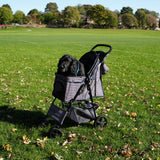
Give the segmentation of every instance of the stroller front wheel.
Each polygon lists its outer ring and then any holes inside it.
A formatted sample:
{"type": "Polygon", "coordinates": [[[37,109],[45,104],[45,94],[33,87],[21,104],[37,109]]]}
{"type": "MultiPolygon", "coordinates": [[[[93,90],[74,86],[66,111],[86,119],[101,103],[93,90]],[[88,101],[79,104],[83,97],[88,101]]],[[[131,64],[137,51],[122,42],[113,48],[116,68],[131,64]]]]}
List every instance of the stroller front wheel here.
{"type": "Polygon", "coordinates": [[[107,118],[103,115],[96,117],[94,124],[94,127],[98,127],[103,128],[106,126],[107,122],[107,118]]]}
{"type": "Polygon", "coordinates": [[[58,127],[54,127],[54,126],[50,128],[49,133],[49,137],[53,139],[57,137],[58,136],[62,137],[60,136],[62,136],[62,132],[60,128],[58,127]]]}

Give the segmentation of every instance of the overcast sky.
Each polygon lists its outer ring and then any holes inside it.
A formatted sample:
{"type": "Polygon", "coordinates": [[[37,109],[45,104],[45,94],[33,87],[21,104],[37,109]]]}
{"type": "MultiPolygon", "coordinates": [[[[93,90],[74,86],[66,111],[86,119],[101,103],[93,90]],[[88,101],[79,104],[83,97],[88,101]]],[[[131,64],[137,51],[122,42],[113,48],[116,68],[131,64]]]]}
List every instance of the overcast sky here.
{"type": "Polygon", "coordinates": [[[4,4],[9,4],[14,14],[17,10],[20,10],[24,12],[26,14],[32,9],[36,9],[40,11],[44,12],[47,3],[52,2],[56,3],[58,5],[58,9],[59,11],[63,10],[66,6],[76,6],[79,4],[83,5],[84,4],[89,4],[93,5],[100,4],[109,9],[113,11],[115,10],[119,10],[119,12],[122,8],[123,7],[128,7],[128,6],[132,8],[134,12],[138,9],[140,8],[144,8],[149,10],[151,11],[155,11],[159,13],[160,13],[160,0],[78,0],[80,1],[76,0],[40,0],[0,0],[0,7],[4,4]]]}

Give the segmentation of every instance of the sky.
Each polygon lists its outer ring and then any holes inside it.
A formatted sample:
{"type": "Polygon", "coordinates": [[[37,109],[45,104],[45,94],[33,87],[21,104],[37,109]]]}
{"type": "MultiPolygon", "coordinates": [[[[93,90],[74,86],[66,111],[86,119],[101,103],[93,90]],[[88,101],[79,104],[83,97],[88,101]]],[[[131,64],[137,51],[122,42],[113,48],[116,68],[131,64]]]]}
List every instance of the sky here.
{"type": "Polygon", "coordinates": [[[53,2],[57,4],[59,12],[60,11],[62,11],[65,7],[70,6],[76,6],[79,4],[83,5],[84,4],[88,4],[93,5],[100,4],[104,6],[106,8],[111,10],[112,11],[119,10],[119,12],[122,8],[123,7],[128,7],[128,6],[132,8],[134,13],[135,13],[137,9],[142,8],[143,8],[147,9],[151,11],[155,11],[160,14],[160,0],[78,0],[80,1],[76,0],[0,0],[0,7],[4,4],[9,4],[14,14],[17,10],[20,10],[24,12],[27,15],[29,11],[33,9],[38,9],[36,10],[44,12],[45,8],[48,3],[53,2]]]}

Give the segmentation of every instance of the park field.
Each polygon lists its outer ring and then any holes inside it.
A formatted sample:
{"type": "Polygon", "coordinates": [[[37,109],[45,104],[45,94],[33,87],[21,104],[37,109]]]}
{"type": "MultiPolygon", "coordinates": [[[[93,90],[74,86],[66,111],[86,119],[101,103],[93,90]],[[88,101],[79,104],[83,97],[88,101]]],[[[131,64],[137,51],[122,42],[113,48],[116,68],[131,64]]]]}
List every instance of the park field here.
{"type": "Polygon", "coordinates": [[[136,160],[160,160],[160,32],[156,31],[138,30],[121,30],[99,29],[61,29],[45,28],[41,29],[37,28],[13,28],[15,29],[0,30],[0,160],[6,159],[19,160],[48,160],[52,159],[59,160],[73,160],[78,159],[85,160],[89,159],[98,160],[123,160],[127,159],[136,160]],[[111,69],[107,74],[102,77],[105,96],[101,98],[95,98],[93,101],[99,105],[97,112],[98,115],[105,115],[108,121],[107,126],[101,129],[93,127],[93,122],[86,123],[78,126],[67,119],[62,126],[63,136],[51,140],[48,136],[48,132],[51,125],[44,127],[38,126],[38,120],[45,116],[54,98],[52,95],[53,86],[58,60],[65,54],[70,54],[78,59],[92,48],[95,44],[108,44],[112,46],[113,50],[104,62],[111,69]]]}

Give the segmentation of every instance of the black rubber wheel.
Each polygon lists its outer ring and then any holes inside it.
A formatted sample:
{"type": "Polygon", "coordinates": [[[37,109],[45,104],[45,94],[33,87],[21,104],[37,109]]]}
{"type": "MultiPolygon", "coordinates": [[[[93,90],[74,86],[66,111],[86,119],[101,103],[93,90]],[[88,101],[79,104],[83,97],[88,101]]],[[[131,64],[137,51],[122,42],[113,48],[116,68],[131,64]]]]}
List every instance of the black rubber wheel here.
{"type": "Polygon", "coordinates": [[[58,136],[62,137],[60,136],[62,136],[62,132],[60,128],[58,127],[51,127],[49,131],[49,137],[53,139],[58,136]]]}
{"type": "Polygon", "coordinates": [[[94,126],[97,127],[104,128],[106,126],[107,122],[107,118],[103,115],[99,116],[95,119],[94,126]]]}

